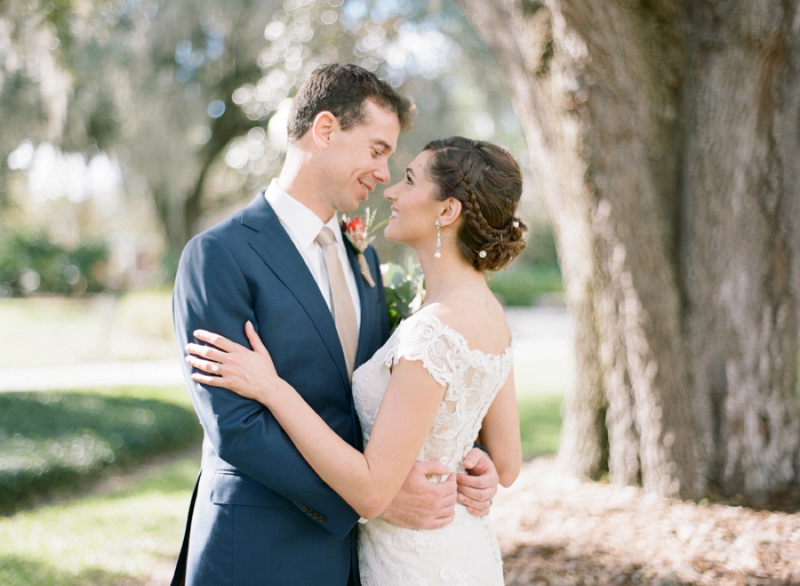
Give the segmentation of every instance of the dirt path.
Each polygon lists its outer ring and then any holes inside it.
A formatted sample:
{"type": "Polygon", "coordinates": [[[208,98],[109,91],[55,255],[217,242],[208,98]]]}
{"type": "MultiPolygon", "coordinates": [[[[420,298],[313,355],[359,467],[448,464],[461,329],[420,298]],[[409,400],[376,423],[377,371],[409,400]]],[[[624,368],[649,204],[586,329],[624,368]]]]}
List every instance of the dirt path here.
{"type": "Polygon", "coordinates": [[[618,586],[622,585],[675,586],[693,585],[744,586],[800,585],[800,513],[788,514],[715,504],[701,505],[659,498],[632,487],[619,487],[597,483],[583,483],[559,473],[553,458],[539,458],[525,464],[519,479],[510,489],[502,489],[495,500],[492,517],[503,550],[507,585],[618,586]]]}

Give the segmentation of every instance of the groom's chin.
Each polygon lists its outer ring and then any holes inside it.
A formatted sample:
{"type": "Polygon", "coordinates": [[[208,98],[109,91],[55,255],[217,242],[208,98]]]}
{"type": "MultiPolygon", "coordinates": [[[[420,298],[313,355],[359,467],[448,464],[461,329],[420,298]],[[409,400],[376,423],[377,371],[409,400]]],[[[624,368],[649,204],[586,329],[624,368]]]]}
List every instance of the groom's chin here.
{"type": "Polygon", "coordinates": [[[338,211],[344,213],[351,214],[357,210],[362,200],[357,198],[353,198],[346,201],[340,201],[337,207],[338,211]]]}

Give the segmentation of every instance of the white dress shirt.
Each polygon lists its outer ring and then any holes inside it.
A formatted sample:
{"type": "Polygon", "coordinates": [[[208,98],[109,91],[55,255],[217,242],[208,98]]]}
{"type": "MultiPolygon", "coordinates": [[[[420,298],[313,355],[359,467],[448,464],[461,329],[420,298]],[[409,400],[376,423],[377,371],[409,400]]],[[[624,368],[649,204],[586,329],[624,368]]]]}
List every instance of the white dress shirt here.
{"type": "Polygon", "coordinates": [[[345,246],[344,239],[336,213],[325,225],[316,214],[281,188],[276,179],[273,179],[265,192],[265,197],[272,207],[282,225],[298,250],[320,290],[329,308],[332,307],[330,284],[322,248],[315,240],[323,226],[329,227],[335,236],[337,250],[347,284],[353,301],[358,326],[360,329],[361,305],[356,281],[345,246]]]}

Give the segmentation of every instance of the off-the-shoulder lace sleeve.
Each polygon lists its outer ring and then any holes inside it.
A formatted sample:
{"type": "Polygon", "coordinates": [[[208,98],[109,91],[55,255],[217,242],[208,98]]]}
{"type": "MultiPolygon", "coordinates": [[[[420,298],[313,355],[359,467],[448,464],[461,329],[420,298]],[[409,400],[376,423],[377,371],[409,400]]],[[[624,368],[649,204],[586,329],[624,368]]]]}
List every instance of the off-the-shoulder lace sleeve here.
{"type": "Polygon", "coordinates": [[[396,349],[387,356],[386,365],[391,366],[398,363],[401,358],[413,361],[419,360],[437,383],[446,386],[451,385],[458,362],[458,353],[463,342],[435,316],[429,315],[412,316],[402,323],[397,332],[396,349]]]}

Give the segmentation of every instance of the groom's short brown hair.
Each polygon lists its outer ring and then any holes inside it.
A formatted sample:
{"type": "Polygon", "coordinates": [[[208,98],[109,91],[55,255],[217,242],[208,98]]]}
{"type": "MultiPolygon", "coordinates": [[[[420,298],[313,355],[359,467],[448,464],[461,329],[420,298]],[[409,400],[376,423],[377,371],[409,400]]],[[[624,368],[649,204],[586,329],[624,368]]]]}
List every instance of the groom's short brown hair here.
{"type": "Polygon", "coordinates": [[[402,133],[410,130],[416,109],[412,100],[396,92],[390,84],[373,73],[353,64],[335,63],[318,67],[303,84],[294,98],[288,121],[288,135],[290,140],[297,140],[307,132],[318,112],[329,111],[336,117],[342,129],[346,130],[364,122],[365,118],[363,107],[365,100],[370,99],[387,110],[394,112],[398,117],[402,133]]]}

